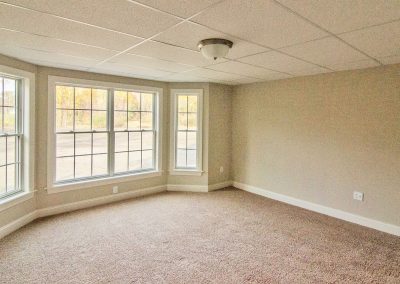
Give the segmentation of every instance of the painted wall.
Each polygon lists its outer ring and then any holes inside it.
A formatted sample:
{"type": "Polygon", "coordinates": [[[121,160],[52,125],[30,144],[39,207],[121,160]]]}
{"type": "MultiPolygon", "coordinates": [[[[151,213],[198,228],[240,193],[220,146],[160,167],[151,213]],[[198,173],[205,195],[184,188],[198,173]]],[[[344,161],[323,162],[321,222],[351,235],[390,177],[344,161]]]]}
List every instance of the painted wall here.
{"type": "Polygon", "coordinates": [[[235,181],[311,202],[342,210],[395,225],[400,225],[400,64],[383,67],[326,74],[239,86],[235,88],[232,103],[233,176],[235,181]],[[352,199],[352,194],[355,190],[365,192],[365,202],[359,202],[352,199]]]}
{"type": "Polygon", "coordinates": [[[209,177],[208,184],[215,184],[231,180],[231,168],[232,138],[231,140],[232,132],[232,126],[231,122],[232,118],[232,99],[233,87],[219,84],[210,84],[209,113],[209,149],[208,153],[209,157],[209,164],[208,168],[209,172],[208,179],[209,177]],[[224,171],[221,174],[220,169],[221,165],[224,171]]]}

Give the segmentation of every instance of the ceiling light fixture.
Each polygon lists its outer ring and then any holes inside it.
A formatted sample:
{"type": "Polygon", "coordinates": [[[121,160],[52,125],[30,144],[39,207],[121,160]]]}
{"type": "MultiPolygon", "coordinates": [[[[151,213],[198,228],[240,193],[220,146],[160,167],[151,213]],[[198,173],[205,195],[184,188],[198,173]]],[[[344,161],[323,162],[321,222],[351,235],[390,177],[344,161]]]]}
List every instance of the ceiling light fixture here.
{"type": "Polygon", "coordinates": [[[215,59],[225,57],[228,53],[233,44],[231,41],[225,39],[213,38],[209,38],[211,39],[206,39],[202,40],[198,43],[198,47],[204,57],[208,59],[215,59]]]}

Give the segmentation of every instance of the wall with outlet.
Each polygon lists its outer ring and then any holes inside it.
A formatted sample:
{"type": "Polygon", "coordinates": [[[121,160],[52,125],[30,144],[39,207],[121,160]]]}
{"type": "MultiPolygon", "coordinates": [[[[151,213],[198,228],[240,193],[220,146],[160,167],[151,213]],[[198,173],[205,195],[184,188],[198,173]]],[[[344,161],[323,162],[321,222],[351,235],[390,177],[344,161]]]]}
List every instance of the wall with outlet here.
{"type": "Polygon", "coordinates": [[[238,86],[234,88],[232,107],[233,179],[235,181],[277,193],[334,208],[391,224],[400,225],[400,65],[391,65],[382,67],[332,73],[238,86]]]}

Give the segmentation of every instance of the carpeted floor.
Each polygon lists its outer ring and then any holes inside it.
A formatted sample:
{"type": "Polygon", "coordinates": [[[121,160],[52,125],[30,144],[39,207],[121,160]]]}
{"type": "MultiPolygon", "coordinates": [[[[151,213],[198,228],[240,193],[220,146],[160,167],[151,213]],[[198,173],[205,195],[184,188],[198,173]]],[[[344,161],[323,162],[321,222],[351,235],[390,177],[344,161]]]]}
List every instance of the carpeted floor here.
{"type": "Polygon", "coordinates": [[[230,188],[210,193],[165,193],[64,214],[37,220],[0,241],[0,283],[302,283],[400,283],[400,238],[352,224],[230,188]]]}

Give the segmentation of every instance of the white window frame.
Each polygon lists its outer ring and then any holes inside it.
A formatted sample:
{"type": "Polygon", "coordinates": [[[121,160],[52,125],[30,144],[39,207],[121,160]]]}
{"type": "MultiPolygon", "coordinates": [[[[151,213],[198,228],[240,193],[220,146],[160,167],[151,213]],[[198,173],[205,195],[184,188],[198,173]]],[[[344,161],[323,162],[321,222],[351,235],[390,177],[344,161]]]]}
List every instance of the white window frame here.
{"type": "Polygon", "coordinates": [[[85,188],[122,182],[126,182],[141,179],[159,176],[162,176],[162,152],[163,98],[163,89],[154,87],[133,85],[99,81],[53,76],[48,76],[48,126],[47,181],[47,193],[54,193],[85,188]],[[133,90],[141,92],[145,91],[155,93],[155,111],[154,128],[156,132],[155,143],[154,169],[146,171],[132,173],[132,172],[99,178],[91,178],[64,183],[57,183],[55,179],[56,161],[56,149],[55,145],[56,137],[55,131],[56,85],[61,85],[66,84],[73,86],[79,86],[95,88],[102,88],[118,90],[133,90]]]}
{"type": "Polygon", "coordinates": [[[21,174],[20,178],[21,186],[21,190],[11,195],[7,195],[0,199],[0,211],[4,210],[19,203],[27,200],[33,197],[34,193],[34,175],[35,153],[35,74],[30,72],[6,66],[0,65],[0,76],[12,77],[16,79],[20,80],[20,105],[18,106],[22,125],[21,146],[20,152],[21,154],[21,174]]]}
{"type": "Polygon", "coordinates": [[[203,141],[202,137],[203,129],[202,127],[203,123],[203,89],[171,89],[171,133],[170,137],[171,141],[170,152],[170,164],[169,175],[190,175],[201,176],[203,172],[203,167],[202,163],[203,159],[202,149],[203,141]],[[176,168],[176,147],[178,127],[177,128],[178,116],[177,108],[178,100],[177,101],[178,95],[186,95],[194,95],[198,97],[198,110],[197,125],[197,149],[196,154],[197,160],[197,164],[196,168],[176,168]]]}

